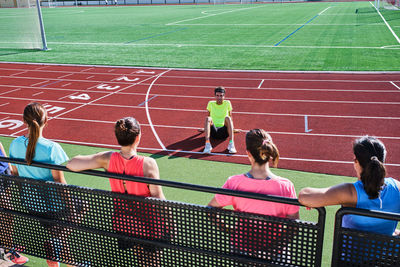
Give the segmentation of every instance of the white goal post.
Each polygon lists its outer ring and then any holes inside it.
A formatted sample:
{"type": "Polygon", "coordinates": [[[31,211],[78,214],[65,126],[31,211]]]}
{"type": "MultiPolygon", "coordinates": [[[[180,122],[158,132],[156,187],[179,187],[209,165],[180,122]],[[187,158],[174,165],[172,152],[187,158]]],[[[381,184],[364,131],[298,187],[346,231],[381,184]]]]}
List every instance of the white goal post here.
{"type": "Polygon", "coordinates": [[[48,50],[40,5],[40,0],[0,0],[0,48],[21,49],[33,49],[48,50]]]}
{"type": "Polygon", "coordinates": [[[374,5],[378,10],[381,9],[398,10],[400,11],[400,0],[376,0],[374,1],[374,5]]]}

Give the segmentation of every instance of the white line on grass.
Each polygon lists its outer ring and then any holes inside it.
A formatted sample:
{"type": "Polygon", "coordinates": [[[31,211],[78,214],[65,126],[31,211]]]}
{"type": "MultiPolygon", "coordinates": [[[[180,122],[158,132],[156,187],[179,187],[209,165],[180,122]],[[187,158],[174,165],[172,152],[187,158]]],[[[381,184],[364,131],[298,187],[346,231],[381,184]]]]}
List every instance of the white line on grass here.
{"type": "Polygon", "coordinates": [[[392,29],[385,19],[380,12],[372,3],[373,2],[369,2],[376,10],[377,12],[380,16],[388,28],[399,44],[400,44],[400,40],[399,38],[392,29]]]}
{"type": "Polygon", "coordinates": [[[155,129],[150,116],[148,104],[148,97],[152,87],[157,80],[164,74],[170,71],[172,69],[169,69],[159,74],[152,82],[148,88],[146,95],[145,101],[145,105],[146,115],[150,126],[153,133],[156,138],[162,149],[162,150],[166,150],[166,148],[162,142],[161,141],[155,129]]]}
{"type": "Polygon", "coordinates": [[[352,47],[348,46],[287,46],[261,45],[229,44],[219,44],[221,45],[213,44],[195,44],[173,43],[160,44],[152,43],[127,43],[129,44],[123,43],[84,43],[76,42],[72,43],[62,42],[48,42],[49,44],[56,45],[62,45],[95,46],[99,47],[104,46],[143,46],[147,47],[151,46],[174,47],[219,47],[250,48],[276,48],[274,49],[283,48],[287,48],[310,49],[382,49],[399,50],[400,47],[370,47],[356,46],[352,47]]]}
{"type": "MultiPolygon", "coordinates": [[[[233,27],[240,26],[300,26],[304,24],[278,24],[274,23],[254,24],[247,24],[243,23],[239,24],[223,24],[199,23],[195,23],[191,24],[187,23],[181,23],[183,24],[178,24],[175,26],[235,26],[233,27]]],[[[310,26],[360,26],[365,24],[356,23],[348,24],[328,24],[314,23],[312,24],[307,25],[310,26]]],[[[381,22],[377,23],[373,23],[367,25],[369,26],[384,26],[385,24],[381,22]]]]}
{"type": "Polygon", "coordinates": [[[261,4],[260,6],[245,8],[243,8],[232,10],[222,12],[213,14],[211,14],[204,16],[192,18],[178,21],[169,23],[165,25],[175,25],[180,23],[181,22],[190,21],[194,20],[201,19],[208,17],[220,15],[234,12],[239,11],[247,10],[252,9],[263,7],[261,4]]]}
{"type": "Polygon", "coordinates": [[[396,85],[393,81],[389,82],[398,89],[400,90],[400,87],[396,85]]]}

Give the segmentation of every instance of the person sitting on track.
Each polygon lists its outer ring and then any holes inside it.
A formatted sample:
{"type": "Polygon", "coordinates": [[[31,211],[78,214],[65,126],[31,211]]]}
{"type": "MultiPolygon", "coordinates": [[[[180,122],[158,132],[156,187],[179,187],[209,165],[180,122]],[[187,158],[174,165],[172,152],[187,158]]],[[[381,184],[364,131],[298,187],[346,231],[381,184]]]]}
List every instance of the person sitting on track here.
{"type": "MultiPolygon", "coordinates": [[[[345,183],[326,188],[304,188],[299,193],[299,202],[308,207],[320,207],[330,205],[340,205],[348,207],[354,207],[372,210],[400,213],[400,182],[392,178],[385,178],[386,174],[384,163],[386,155],[386,149],[383,143],[374,137],[365,136],[356,140],[353,145],[354,161],[354,168],[357,175],[358,179],[355,183],[345,183]]],[[[342,222],[343,227],[378,233],[382,234],[391,235],[395,232],[397,221],[379,219],[355,215],[344,215],[342,222]]]]}
{"type": "MultiPolygon", "coordinates": [[[[152,158],[138,155],[137,150],[141,137],[141,130],[138,121],[132,117],[127,117],[117,121],[115,125],[115,135],[118,142],[121,147],[119,152],[107,151],[85,156],[80,155],[72,158],[67,164],[67,168],[73,171],[102,168],[108,172],[159,179],[159,170],[156,161],[152,158]]],[[[166,233],[157,230],[155,224],[164,222],[157,222],[156,216],[152,216],[147,208],[140,209],[136,204],[131,201],[116,199],[114,205],[113,227],[116,232],[126,236],[128,233],[136,237],[154,240],[161,238],[164,240],[168,238],[166,233]]],[[[115,192],[145,197],[152,197],[161,199],[165,199],[161,186],[156,185],[110,178],[111,191],[115,192]]],[[[139,245],[121,239],[117,242],[121,249],[126,249],[133,248],[137,250],[140,263],[144,266],[154,266],[157,261],[157,248],[147,245],[139,245]]]]}
{"type": "Polygon", "coordinates": [[[216,139],[225,139],[229,136],[228,153],[237,153],[234,143],[234,129],[232,117],[232,106],[230,100],[225,100],[225,96],[226,90],[222,87],[217,87],[214,91],[216,101],[209,101],[207,107],[208,112],[208,116],[206,117],[204,129],[205,135],[205,147],[203,153],[209,154],[212,150],[212,146],[210,142],[210,136],[216,139]]]}
{"type": "MultiPolygon", "coordinates": [[[[68,160],[68,157],[60,145],[43,137],[42,132],[48,121],[47,112],[43,105],[36,103],[30,103],[25,108],[23,114],[23,119],[29,130],[27,136],[21,136],[13,140],[10,146],[10,158],[25,159],[29,165],[34,161],[59,165],[68,160]]],[[[35,216],[51,219],[59,219],[64,215],[71,216],[67,210],[67,204],[63,202],[60,195],[54,191],[41,191],[36,188],[24,185],[21,192],[22,203],[27,209],[29,213],[35,216]],[[42,203],[49,203],[48,196],[52,197],[51,203],[64,203],[55,205],[45,205],[42,203]]],[[[32,178],[38,180],[51,181],[66,184],[63,172],[58,170],[53,170],[23,165],[12,164],[12,173],[23,177],[32,178]]],[[[56,258],[62,247],[65,254],[68,249],[65,237],[65,228],[41,222],[44,228],[48,230],[51,239],[45,242],[45,249],[47,258],[56,258]]],[[[59,262],[47,260],[48,266],[59,266],[59,262]]]]}
{"type": "MultiPolygon", "coordinates": [[[[270,135],[262,129],[252,129],[246,135],[246,150],[251,166],[251,170],[245,174],[241,174],[229,177],[222,188],[228,189],[258,193],[292,198],[296,198],[296,192],[293,184],[290,180],[274,175],[269,167],[269,160],[276,166],[279,159],[279,152],[270,135]]],[[[232,205],[235,210],[241,211],[294,219],[299,219],[299,206],[250,199],[219,194],[216,194],[208,205],[214,207],[222,207],[232,205]]]]}

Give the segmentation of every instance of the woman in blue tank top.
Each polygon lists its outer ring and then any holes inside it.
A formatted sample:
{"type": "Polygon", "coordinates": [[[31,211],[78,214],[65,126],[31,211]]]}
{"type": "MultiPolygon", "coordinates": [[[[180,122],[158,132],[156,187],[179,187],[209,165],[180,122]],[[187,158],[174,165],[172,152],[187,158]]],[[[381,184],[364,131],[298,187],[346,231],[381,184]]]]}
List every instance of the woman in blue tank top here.
{"type": "MultiPolygon", "coordinates": [[[[358,178],[357,182],[340,184],[329,188],[305,188],[300,191],[299,196],[299,201],[304,205],[310,207],[320,207],[330,205],[340,205],[348,207],[354,207],[372,210],[400,213],[400,182],[392,178],[385,178],[386,174],[384,163],[386,156],[386,150],[384,144],[379,140],[373,137],[365,136],[355,141],[353,145],[354,159],[354,168],[358,178]]],[[[342,222],[343,227],[389,235],[393,234],[397,225],[397,221],[387,220],[355,215],[344,215],[342,222]]]]}

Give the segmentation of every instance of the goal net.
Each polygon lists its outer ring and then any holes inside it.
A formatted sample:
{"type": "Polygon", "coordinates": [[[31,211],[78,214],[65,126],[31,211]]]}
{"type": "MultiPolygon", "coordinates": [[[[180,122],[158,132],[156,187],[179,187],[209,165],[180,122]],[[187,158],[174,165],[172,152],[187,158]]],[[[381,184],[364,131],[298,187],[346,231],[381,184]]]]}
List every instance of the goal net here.
{"type": "Polygon", "coordinates": [[[391,10],[399,10],[400,12],[400,0],[375,0],[374,4],[377,9],[380,10],[378,9],[384,10],[382,9],[391,10]]]}
{"type": "Polygon", "coordinates": [[[36,5],[40,1],[32,0],[0,0],[0,48],[23,49],[38,49],[47,50],[46,41],[42,22],[40,6],[36,5]]]}

